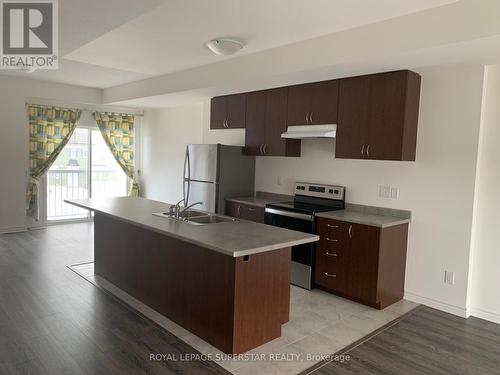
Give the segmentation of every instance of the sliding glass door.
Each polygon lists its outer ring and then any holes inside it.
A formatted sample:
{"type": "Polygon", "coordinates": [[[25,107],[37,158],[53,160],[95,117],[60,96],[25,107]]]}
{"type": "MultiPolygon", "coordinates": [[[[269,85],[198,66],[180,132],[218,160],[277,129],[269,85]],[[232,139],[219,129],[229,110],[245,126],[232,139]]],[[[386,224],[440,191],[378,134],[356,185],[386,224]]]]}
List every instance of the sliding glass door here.
{"type": "Polygon", "coordinates": [[[127,195],[127,188],[128,184],[127,177],[114,158],[97,128],[77,127],[69,141],[49,170],[47,176],[47,221],[83,220],[89,218],[89,212],[65,203],[64,199],[82,199],[94,197],[102,197],[123,196],[127,195]]]}

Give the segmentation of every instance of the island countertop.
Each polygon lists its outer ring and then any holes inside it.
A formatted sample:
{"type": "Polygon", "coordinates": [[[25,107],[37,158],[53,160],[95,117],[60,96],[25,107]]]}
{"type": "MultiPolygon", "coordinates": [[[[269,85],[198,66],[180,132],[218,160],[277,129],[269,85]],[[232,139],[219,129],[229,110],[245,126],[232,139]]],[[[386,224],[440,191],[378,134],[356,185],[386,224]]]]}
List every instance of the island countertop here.
{"type": "Polygon", "coordinates": [[[154,216],[153,213],[164,212],[168,211],[171,205],[166,203],[143,198],[129,197],[115,197],[113,198],[96,198],[76,200],[66,200],[67,203],[124,221],[150,230],[234,257],[238,257],[260,253],[317,241],[319,236],[239,219],[231,221],[202,225],[194,225],[177,220],[154,216]]]}

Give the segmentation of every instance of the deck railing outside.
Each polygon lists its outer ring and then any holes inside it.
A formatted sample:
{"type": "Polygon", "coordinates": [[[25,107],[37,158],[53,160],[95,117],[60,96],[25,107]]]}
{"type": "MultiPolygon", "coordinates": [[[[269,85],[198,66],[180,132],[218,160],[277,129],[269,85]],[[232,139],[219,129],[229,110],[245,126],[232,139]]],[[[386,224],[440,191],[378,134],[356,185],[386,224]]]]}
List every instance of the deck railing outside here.
{"type": "MultiPolygon", "coordinates": [[[[79,219],[88,217],[88,211],[66,203],[63,201],[66,199],[84,199],[89,197],[89,192],[88,171],[84,170],[49,170],[47,178],[47,192],[48,196],[47,205],[47,216],[49,220],[79,219]]],[[[92,197],[99,197],[123,195],[126,191],[126,187],[123,180],[123,175],[119,175],[121,171],[113,170],[94,170],[92,178],[92,197]]]]}

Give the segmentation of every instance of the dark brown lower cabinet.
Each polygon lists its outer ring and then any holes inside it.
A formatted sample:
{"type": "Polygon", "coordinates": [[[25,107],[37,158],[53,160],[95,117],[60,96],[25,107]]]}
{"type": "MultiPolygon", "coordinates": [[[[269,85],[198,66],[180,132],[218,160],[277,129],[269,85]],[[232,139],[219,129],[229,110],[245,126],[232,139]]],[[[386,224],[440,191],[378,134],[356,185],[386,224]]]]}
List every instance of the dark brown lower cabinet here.
{"type": "Polygon", "coordinates": [[[104,278],[140,301],[227,354],[242,354],[281,336],[281,326],[289,320],[290,292],[290,269],[291,247],[247,256],[233,257],[128,223],[96,212],[94,227],[95,274],[104,278]]]}
{"type": "Polygon", "coordinates": [[[264,223],[265,210],[263,207],[244,204],[239,203],[235,202],[227,201],[226,204],[226,215],[229,216],[246,220],[262,223],[264,223]]]}
{"type": "Polygon", "coordinates": [[[381,228],[323,218],[318,218],[318,233],[320,237],[316,252],[316,267],[315,276],[316,284],[320,288],[379,309],[383,309],[403,298],[406,260],[408,224],[399,225],[386,228],[381,228]]]}

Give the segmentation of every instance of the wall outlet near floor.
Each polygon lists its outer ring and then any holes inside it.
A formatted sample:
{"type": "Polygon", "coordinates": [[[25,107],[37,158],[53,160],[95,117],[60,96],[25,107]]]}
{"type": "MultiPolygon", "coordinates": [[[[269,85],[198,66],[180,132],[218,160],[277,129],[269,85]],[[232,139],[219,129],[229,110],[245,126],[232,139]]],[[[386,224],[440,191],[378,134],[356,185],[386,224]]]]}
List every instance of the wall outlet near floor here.
{"type": "Polygon", "coordinates": [[[444,280],[445,284],[454,285],[455,283],[455,272],[449,271],[445,271],[445,275],[444,280]]]}

